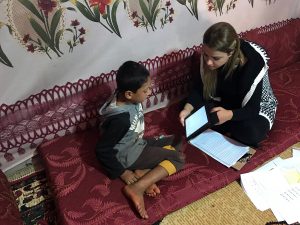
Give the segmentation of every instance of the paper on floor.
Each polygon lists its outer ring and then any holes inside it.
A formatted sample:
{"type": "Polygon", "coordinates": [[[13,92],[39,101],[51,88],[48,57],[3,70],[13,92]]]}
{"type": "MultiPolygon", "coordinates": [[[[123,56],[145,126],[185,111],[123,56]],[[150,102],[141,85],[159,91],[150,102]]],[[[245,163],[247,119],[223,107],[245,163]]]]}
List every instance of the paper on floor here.
{"type": "Polygon", "coordinates": [[[256,171],[244,174],[241,174],[241,181],[243,188],[256,207],[257,208],[262,211],[269,209],[272,203],[272,199],[269,195],[269,191],[275,189],[279,191],[283,191],[290,186],[289,185],[285,178],[278,168],[276,168],[269,171],[256,171]]]}
{"type": "Polygon", "coordinates": [[[293,157],[300,157],[300,148],[293,147],[292,150],[293,157]]]}
{"type": "Polygon", "coordinates": [[[256,170],[252,172],[244,174],[241,174],[241,183],[243,188],[250,199],[257,208],[262,211],[270,208],[279,222],[283,220],[290,224],[296,222],[300,222],[300,158],[297,154],[299,152],[293,150],[293,157],[286,159],[282,159],[278,157],[256,170]]]}

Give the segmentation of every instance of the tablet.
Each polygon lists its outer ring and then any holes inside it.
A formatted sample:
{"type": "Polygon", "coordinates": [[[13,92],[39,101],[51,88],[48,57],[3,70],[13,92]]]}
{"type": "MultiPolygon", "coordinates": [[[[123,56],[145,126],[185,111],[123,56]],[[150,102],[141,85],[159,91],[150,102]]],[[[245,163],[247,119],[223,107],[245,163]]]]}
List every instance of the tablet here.
{"type": "Polygon", "coordinates": [[[210,127],[210,120],[207,112],[207,108],[204,106],[203,106],[192,114],[188,116],[185,120],[185,126],[186,136],[188,140],[196,136],[202,132],[210,127]]]}

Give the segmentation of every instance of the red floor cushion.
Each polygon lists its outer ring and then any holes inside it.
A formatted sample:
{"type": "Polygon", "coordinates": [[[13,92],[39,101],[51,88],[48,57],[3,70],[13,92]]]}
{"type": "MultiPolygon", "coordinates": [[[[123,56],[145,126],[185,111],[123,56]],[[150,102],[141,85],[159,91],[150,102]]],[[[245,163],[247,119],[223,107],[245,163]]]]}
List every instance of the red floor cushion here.
{"type": "MultiPolygon", "coordinates": [[[[99,136],[98,131],[94,129],[54,139],[39,146],[38,150],[46,166],[50,184],[54,191],[58,215],[60,224],[98,224],[117,225],[152,224],[169,213],[182,207],[222,187],[239,178],[240,174],[250,171],[267,160],[283,151],[300,139],[300,62],[276,72],[272,72],[271,82],[279,103],[275,122],[272,130],[269,134],[267,140],[263,141],[254,156],[241,171],[236,171],[231,168],[227,168],[187,143],[183,142],[183,147],[186,158],[186,163],[183,170],[158,183],[162,193],[157,197],[153,198],[146,196],[145,201],[146,208],[150,218],[146,220],[141,220],[121,192],[124,185],[119,179],[111,180],[106,176],[96,158],[94,150],[99,136]]],[[[146,136],[150,136],[162,134],[176,134],[183,135],[184,132],[178,121],[179,105],[174,105],[145,114],[146,130],[146,136]]]]}

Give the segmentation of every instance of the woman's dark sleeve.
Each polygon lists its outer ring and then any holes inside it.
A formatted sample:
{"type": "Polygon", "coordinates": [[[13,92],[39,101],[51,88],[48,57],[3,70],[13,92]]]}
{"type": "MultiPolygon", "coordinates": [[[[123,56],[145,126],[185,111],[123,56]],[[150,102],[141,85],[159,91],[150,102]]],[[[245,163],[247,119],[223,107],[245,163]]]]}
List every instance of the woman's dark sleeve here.
{"type": "Polygon", "coordinates": [[[245,120],[256,117],[258,114],[260,110],[260,102],[262,94],[262,79],[258,84],[253,94],[247,104],[243,107],[238,109],[232,110],[233,112],[233,116],[232,120],[235,121],[240,121],[245,120]]]}
{"type": "MultiPolygon", "coordinates": [[[[248,58],[248,62],[244,69],[242,74],[240,74],[241,78],[240,82],[238,86],[240,90],[239,90],[238,94],[239,94],[242,101],[250,89],[255,79],[259,74],[264,67],[265,63],[262,57],[252,47],[247,54],[248,58]]],[[[232,110],[233,112],[233,116],[232,120],[239,121],[248,119],[253,118],[257,116],[260,110],[260,105],[262,96],[263,86],[263,77],[257,85],[255,90],[249,100],[245,106],[237,109],[232,110]]]]}
{"type": "Polygon", "coordinates": [[[118,153],[117,149],[114,149],[114,146],[122,139],[129,129],[130,125],[129,114],[127,113],[123,113],[115,116],[111,116],[102,126],[104,130],[97,144],[96,149],[96,156],[99,161],[108,174],[110,178],[114,179],[120,176],[125,170],[125,169],[116,157],[117,152],[118,153]]]}

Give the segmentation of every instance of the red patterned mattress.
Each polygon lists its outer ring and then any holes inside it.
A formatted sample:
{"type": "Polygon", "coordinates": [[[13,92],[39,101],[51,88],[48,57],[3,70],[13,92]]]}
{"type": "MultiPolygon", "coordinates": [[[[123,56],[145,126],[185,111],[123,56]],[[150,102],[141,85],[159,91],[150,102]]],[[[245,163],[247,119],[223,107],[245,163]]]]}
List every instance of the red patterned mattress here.
{"type": "MultiPolygon", "coordinates": [[[[272,157],[278,154],[291,145],[300,140],[300,62],[271,75],[271,81],[279,103],[275,124],[266,141],[264,141],[251,161],[240,171],[235,171],[222,165],[204,154],[187,143],[183,144],[186,157],[186,164],[183,170],[172,176],[158,183],[161,190],[160,196],[155,198],[145,197],[145,203],[150,219],[141,221],[129,205],[121,190],[124,185],[120,180],[111,180],[105,176],[95,156],[94,150],[98,135],[95,129],[58,138],[41,145],[38,150],[46,165],[51,185],[54,190],[59,217],[61,224],[105,224],[109,225],[130,224],[150,224],[162,218],[169,213],[182,207],[222,187],[239,178],[240,173],[248,172],[272,157]]],[[[146,114],[146,135],[150,136],[154,135],[175,133],[183,135],[183,131],[177,119],[180,108],[177,104],[167,108],[154,111],[146,114]]]]}
{"type": "MultiPolygon", "coordinates": [[[[141,220],[120,191],[124,185],[120,180],[110,180],[103,172],[100,165],[96,159],[94,151],[96,142],[99,137],[96,128],[58,138],[44,143],[38,147],[38,151],[44,162],[48,172],[50,185],[53,187],[59,220],[60,224],[79,225],[105,224],[110,225],[119,225],[152,224],[166,215],[200,198],[225,186],[231,182],[238,179],[240,174],[250,171],[267,160],[283,151],[288,147],[300,140],[300,19],[291,22],[287,27],[284,23],[275,29],[267,27],[242,34],[242,36],[265,46],[270,57],[270,79],[274,91],[279,103],[275,122],[273,128],[268,137],[257,150],[257,152],[247,165],[240,171],[227,168],[185,142],[183,146],[186,157],[186,163],[183,170],[158,183],[162,193],[156,198],[145,197],[145,205],[150,218],[146,220],[141,220]]],[[[166,108],[156,110],[146,114],[146,136],[150,136],[162,134],[184,134],[183,129],[178,122],[179,105],[174,104],[166,108]]]]}

